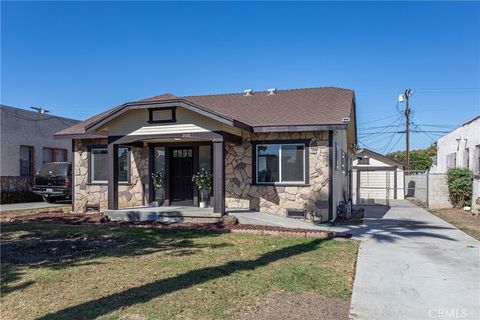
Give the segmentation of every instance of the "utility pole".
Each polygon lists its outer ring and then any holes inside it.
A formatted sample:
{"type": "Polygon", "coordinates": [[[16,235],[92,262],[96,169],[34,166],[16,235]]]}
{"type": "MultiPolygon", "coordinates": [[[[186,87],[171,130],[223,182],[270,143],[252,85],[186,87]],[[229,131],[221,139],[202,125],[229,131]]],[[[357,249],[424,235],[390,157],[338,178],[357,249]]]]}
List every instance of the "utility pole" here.
{"type": "Polygon", "coordinates": [[[405,102],[406,102],[405,107],[405,112],[406,138],[406,161],[407,169],[411,168],[410,167],[410,150],[409,131],[410,113],[409,102],[409,98],[412,94],[412,90],[410,89],[406,89],[404,94],[405,102]]]}

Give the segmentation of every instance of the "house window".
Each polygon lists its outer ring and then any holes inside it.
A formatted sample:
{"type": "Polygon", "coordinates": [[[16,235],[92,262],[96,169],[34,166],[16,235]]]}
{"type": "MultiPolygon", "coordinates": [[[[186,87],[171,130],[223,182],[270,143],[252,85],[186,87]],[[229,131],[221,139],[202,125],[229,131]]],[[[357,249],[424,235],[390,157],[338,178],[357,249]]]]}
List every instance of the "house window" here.
{"type": "Polygon", "coordinates": [[[107,148],[97,148],[95,149],[91,149],[90,154],[90,182],[95,183],[107,183],[108,178],[107,175],[107,148]]]}
{"type": "Polygon", "coordinates": [[[463,168],[467,168],[468,170],[469,166],[469,148],[465,148],[463,152],[463,168]]]}
{"type": "Polygon", "coordinates": [[[22,146],[24,145],[20,146],[20,176],[32,176],[34,172],[34,148],[31,146],[22,146]]]}
{"type": "Polygon", "coordinates": [[[341,167],[342,173],[345,173],[346,171],[346,160],[347,162],[346,155],[346,154],[342,149],[341,154],[341,167]]]}
{"type": "Polygon", "coordinates": [[[446,156],[446,165],[447,169],[456,168],[456,153],[451,153],[446,156]]]}
{"type": "Polygon", "coordinates": [[[129,182],[130,170],[130,165],[129,148],[123,147],[119,147],[118,150],[118,181],[121,182],[127,183],[129,182]]]}
{"type": "Polygon", "coordinates": [[[368,165],[370,164],[370,160],[369,162],[370,158],[368,157],[360,157],[356,158],[358,159],[358,164],[361,165],[368,165]]]}
{"type": "Polygon", "coordinates": [[[475,176],[480,176],[480,145],[478,145],[475,147],[474,162],[474,169],[473,171],[475,176]]]}
{"type": "Polygon", "coordinates": [[[62,162],[67,161],[67,151],[66,149],[52,148],[43,148],[43,163],[54,162],[62,162]]]}
{"type": "Polygon", "coordinates": [[[209,145],[200,145],[199,148],[199,168],[200,170],[205,169],[203,170],[211,171],[211,146],[209,145]]]}
{"type": "Polygon", "coordinates": [[[170,108],[165,108],[149,109],[149,123],[161,123],[176,122],[176,111],[175,107],[168,107],[170,108]]]}
{"type": "MultiPolygon", "coordinates": [[[[108,159],[107,148],[91,148],[90,151],[90,183],[108,183],[108,159]]],[[[125,147],[118,147],[118,181],[122,183],[128,183],[130,174],[130,165],[129,148],[125,147]]]]}
{"type": "Polygon", "coordinates": [[[289,183],[305,183],[305,144],[260,144],[256,146],[256,182],[260,184],[289,183]]]}

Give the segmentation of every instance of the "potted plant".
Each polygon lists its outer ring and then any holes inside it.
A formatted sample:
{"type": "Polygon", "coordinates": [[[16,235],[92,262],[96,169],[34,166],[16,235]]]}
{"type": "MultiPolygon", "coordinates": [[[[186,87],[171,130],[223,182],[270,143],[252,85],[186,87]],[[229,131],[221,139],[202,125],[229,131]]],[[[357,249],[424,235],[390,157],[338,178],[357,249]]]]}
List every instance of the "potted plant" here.
{"type": "Polygon", "coordinates": [[[206,203],[210,193],[212,185],[213,180],[213,176],[212,175],[208,170],[202,169],[202,170],[193,175],[192,180],[196,185],[200,193],[200,201],[199,205],[201,209],[206,207],[206,203]]]}
{"type": "Polygon", "coordinates": [[[163,170],[158,170],[160,171],[156,171],[152,174],[153,182],[153,187],[155,194],[155,201],[152,202],[152,206],[158,206],[163,204],[164,198],[164,187],[163,189],[165,177],[163,170]]]}

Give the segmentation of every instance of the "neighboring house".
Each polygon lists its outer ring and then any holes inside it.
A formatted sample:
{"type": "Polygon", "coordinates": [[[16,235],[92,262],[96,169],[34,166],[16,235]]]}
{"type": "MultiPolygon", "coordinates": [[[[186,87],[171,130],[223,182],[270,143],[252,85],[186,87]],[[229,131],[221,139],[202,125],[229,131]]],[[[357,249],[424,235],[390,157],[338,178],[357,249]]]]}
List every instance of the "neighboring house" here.
{"type": "Polygon", "coordinates": [[[10,191],[30,191],[35,173],[43,163],[54,161],[72,161],[71,152],[72,146],[71,141],[54,139],[54,134],[59,131],[78,123],[79,121],[38,112],[21,109],[3,105],[0,105],[1,115],[1,162],[0,166],[1,192],[10,191]]]}
{"type": "Polygon", "coordinates": [[[337,203],[350,198],[349,179],[352,159],[356,142],[355,103],[354,91],[327,87],[320,88],[258,92],[247,90],[242,94],[226,94],[179,97],[167,94],[124,104],[99,114],[85,121],[57,133],[57,137],[74,139],[74,212],[84,212],[87,205],[97,205],[101,210],[145,206],[156,199],[152,184],[152,173],[158,171],[165,172],[165,205],[198,206],[198,193],[191,180],[194,173],[202,169],[212,170],[213,174],[213,212],[222,214],[231,209],[248,209],[285,216],[291,213],[306,212],[308,217],[314,215],[325,220],[335,220],[337,203]]]}
{"type": "Polygon", "coordinates": [[[357,151],[357,156],[353,163],[353,173],[352,180],[353,186],[352,190],[353,194],[352,198],[355,204],[388,204],[389,199],[404,199],[404,171],[405,165],[398,161],[367,149],[361,149],[357,151]]]}
{"type": "Polygon", "coordinates": [[[476,205],[475,200],[480,197],[480,115],[463,124],[458,128],[440,138],[437,143],[437,172],[443,173],[447,172],[449,168],[469,168],[474,173],[473,192],[473,199],[472,203],[474,208],[479,209],[480,205],[476,205]]]}

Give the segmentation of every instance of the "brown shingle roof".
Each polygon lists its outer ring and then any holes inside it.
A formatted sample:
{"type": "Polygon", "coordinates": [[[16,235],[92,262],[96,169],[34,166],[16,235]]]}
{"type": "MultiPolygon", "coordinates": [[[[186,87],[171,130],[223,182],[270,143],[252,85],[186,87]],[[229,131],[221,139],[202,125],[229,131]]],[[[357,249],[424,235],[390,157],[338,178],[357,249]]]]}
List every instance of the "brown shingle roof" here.
{"type": "MultiPolygon", "coordinates": [[[[267,95],[267,92],[254,92],[250,97],[240,93],[178,97],[168,93],[130,103],[129,104],[152,102],[159,102],[176,99],[182,99],[215,113],[241,122],[253,127],[264,126],[307,125],[322,125],[343,124],[343,118],[350,118],[354,94],[352,90],[330,87],[283,90],[277,90],[275,95],[267,95]]],[[[83,134],[88,126],[109,116],[126,105],[122,105],[111,109],[64,130],[56,134],[83,134]]]]}

